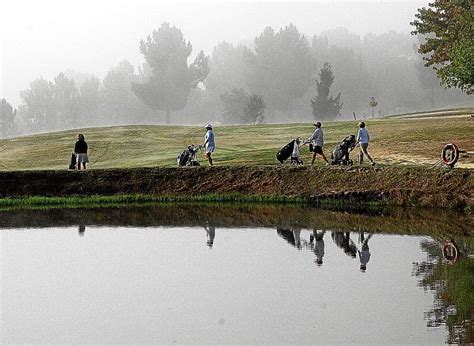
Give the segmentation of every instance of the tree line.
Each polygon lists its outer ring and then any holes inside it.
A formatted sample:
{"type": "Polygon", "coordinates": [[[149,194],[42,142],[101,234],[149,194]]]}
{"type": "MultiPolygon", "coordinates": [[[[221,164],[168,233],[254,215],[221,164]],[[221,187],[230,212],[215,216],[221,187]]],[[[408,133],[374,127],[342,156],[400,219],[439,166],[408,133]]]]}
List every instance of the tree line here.
{"type": "Polygon", "coordinates": [[[436,108],[471,102],[460,91],[443,89],[433,69],[426,69],[423,57],[417,53],[418,47],[423,46],[421,37],[391,32],[380,35],[369,34],[362,38],[343,28],[328,31],[309,39],[292,24],[278,30],[268,27],[252,41],[236,45],[225,42],[218,43],[209,57],[201,50],[190,64],[192,46],[179,29],[164,22],[159,29],[154,31],[138,45],[145,61],[137,70],[126,59],[110,69],[103,80],[91,75],[68,71],[60,73],[51,81],[39,78],[31,82],[28,88],[20,92],[21,103],[16,111],[3,98],[0,105],[0,136],[74,128],[120,124],[187,123],[193,124],[210,121],[234,124],[291,121],[328,120],[352,117],[353,111],[361,117],[377,116],[436,108]]]}

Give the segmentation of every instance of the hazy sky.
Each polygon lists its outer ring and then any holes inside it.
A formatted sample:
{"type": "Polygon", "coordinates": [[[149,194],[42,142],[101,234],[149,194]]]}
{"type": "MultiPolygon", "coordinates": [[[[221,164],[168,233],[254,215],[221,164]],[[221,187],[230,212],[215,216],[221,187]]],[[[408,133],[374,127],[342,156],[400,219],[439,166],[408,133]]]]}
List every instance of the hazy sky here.
{"type": "Polygon", "coordinates": [[[209,55],[216,44],[224,40],[233,43],[253,39],[268,25],[277,30],[291,23],[295,24],[301,32],[309,36],[330,29],[343,26],[360,35],[370,32],[381,33],[391,30],[408,33],[411,29],[409,23],[413,19],[417,9],[428,4],[428,0],[396,1],[351,1],[265,2],[248,1],[242,2],[208,2],[133,0],[83,0],[79,1],[59,0],[7,0],[1,4],[0,23],[0,98],[4,97],[16,107],[20,102],[19,91],[28,88],[31,81],[41,76],[51,81],[61,71],[72,69],[78,72],[91,73],[103,79],[109,68],[125,58],[137,67],[143,60],[138,48],[139,42],[165,21],[181,29],[185,38],[193,44],[193,53],[202,49],[209,55]]]}

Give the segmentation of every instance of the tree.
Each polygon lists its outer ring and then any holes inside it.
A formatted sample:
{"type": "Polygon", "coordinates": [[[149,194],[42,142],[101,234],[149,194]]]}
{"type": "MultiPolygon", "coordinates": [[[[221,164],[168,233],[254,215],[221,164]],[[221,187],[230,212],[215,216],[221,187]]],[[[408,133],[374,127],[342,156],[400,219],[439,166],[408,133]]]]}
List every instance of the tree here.
{"type": "Polygon", "coordinates": [[[223,113],[224,115],[224,121],[228,123],[247,123],[254,124],[263,116],[265,109],[265,104],[262,96],[254,94],[248,94],[242,89],[237,89],[235,88],[221,95],[221,99],[224,105],[223,113]]]}
{"type": "Polygon", "coordinates": [[[99,106],[100,84],[98,77],[90,77],[83,82],[80,88],[79,111],[81,118],[83,122],[88,124],[88,126],[95,125],[99,125],[98,116],[99,106]]]}
{"type": "Polygon", "coordinates": [[[246,120],[251,123],[255,124],[255,123],[263,121],[263,113],[264,115],[266,105],[265,104],[262,96],[254,94],[248,96],[246,107],[245,110],[246,120]]]}
{"type": "Polygon", "coordinates": [[[54,111],[54,116],[60,128],[67,128],[76,127],[79,123],[79,94],[74,81],[66,77],[64,73],[60,73],[55,79],[54,84],[52,84],[54,111]]]}
{"type": "Polygon", "coordinates": [[[291,24],[275,32],[271,27],[267,27],[259,37],[255,38],[255,58],[248,60],[252,65],[253,72],[250,76],[249,90],[265,97],[270,113],[274,116],[286,119],[294,113],[296,101],[304,96],[309,89],[316,72],[316,62],[311,52],[308,41],[298,30],[296,26],[291,24]]]}
{"type": "Polygon", "coordinates": [[[223,103],[223,118],[224,122],[229,123],[245,123],[246,117],[245,110],[248,100],[248,94],[242,89],[237,89],[235,88],[228,92],[225,93],[220,96],[223,103]]]}
{"type": "Polygon", "coordinates": [[[20,92],[20,94],[24,107],[23,107],[25,115],[26,126],[32,130],[43,130],[47,127],[51,127],[56,123],[53,97],[53,84],[42,78],[40,78],[30,83],[30,88],[20,92]]]}
{"type": "Polygon", "coordinates": [[[132,90],[138,96],[141,101],[154,110],[161,110],[166,112],[166,123],[169,124],[171,112],[183,109],[187,103],[187,99],[191,89],[196,87],[201,82],[205,79],[209,72],[208,61],[208,57],[201,51],[197,56],[192,64],[188,66],[187,60],[192,51],[192,45],[184,40],[182,32],[177,27],[172,27],[167,23],[163,23],[157,32],[155,29],[145,40],[140,41],[140,51],[144,55],[146,62],[151,68],[151,74],[144,83],[132,83],[132,90]]]}
{"type": "Polygon", "coordinates": [[[20,92],[23,103],[20,107],[23,115],[26,119],[26,126],[35,131],[44,130],[51,130],[71,128],[78,125],[79,121],[79,94],[77,89],[73,80],[66,77],[64,73],[60,73],[55,79],[53,83],[40,78],[30,83],[30,89],[25,90],[20,92]]]}
{"type": "Polygon", "coordinates": [[[16,115],[16,110],[14,110],[10,104],[3,98],[0,102],[0,138],[3,138],[14,133],[15,126],[14,119],[16,115]]]}
{"type": "Polygon", "coordinates": [[[231,44],[226,42],[220,42],[213,50],[210,62],[210,72],[205,82],[206,89],[218,95],[234,88],[241,88],[249,92],[249,81],[250,77],[253,72],[251,65],[255,55],[246,47],[242,45],[235,47],[231,44]]]}
{"type": "Polygon", "coordinates": [[[128,60],[123,60],[116,66],[110,69],[103,81],[103,89],[101,92],[100,102],[101,112],[107,119],[107,123],[114,123],[125,124],[137,119],[138,116],[147,111],[146,108],[134,93],[131,87],[133,83],[138,82],[138,78],[134,73],[134,68],[128,60]]]}
{"type": "Polygon", "coordinates": [[[324,63],[323,67],[319,72],[320,80],[316,80],[317,95],[311,100],[312,112],[317,121],[326,119],[330,120],[334,120],[341,115],[342,104],[341,99],[341,92],[334,98],[329,96],[331,87],[334,81],[334,77],[329,63],[324,63]]]}
{"type": "Polygon", "coordinates": [[[421,44],[419,48],[419,53],[427,55],[424,59],[426,62],[426,66],[432,66],[437,72],[438,77],[440,78],[446,87],[454,87],[459,88],[468,94],[474,93],[474,39],[474,31],[472,5],[472,0],[458,0],[454,1],[440,0],[435,0],[428,8],[424,7],[418,10],[418,13],[414,17],[418,18],[411,23],[416,29],[411,33],[415,35],[425,35],[425,43],[421,44]]]}

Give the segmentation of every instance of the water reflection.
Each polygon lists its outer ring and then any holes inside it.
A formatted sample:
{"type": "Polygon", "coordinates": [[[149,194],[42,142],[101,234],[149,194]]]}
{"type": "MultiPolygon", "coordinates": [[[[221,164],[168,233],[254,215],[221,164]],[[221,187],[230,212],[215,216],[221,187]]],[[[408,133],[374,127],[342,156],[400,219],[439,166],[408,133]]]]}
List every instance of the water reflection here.
{"type": "Polygon", "coordinates": [[[82,237],[83,237],[86,229],[86,226],[84,225],[79,225],[78,232],[79,236],[82,237]]]}
{"type": "Polygon", "coordinates": [[[448,329],[447,343],[469,344],[474,342],[474,262],[470,253],[474,245],[474,239],[471,237],[459,239],[451,238],[426,239],[421,242],[421,248],[426,254],[426,260],[414,263],[413,274],[419,278],[418,285],[426,290],[434,291],[435,297],[434,305],[424,314],[428,327],[434,328],[445,324],[448,329]]]}
{"type": "Polygon", "coordinates": [[[359,236],[359,242],[361,245],[361,249],[357,249],[360,262],[360,270],[364,272],[366,271],[367,263],[369,262],[371,254],[369,248],[368,242],[372,236],[372,234],[371,234],[366,238],[365,239],[364,232],[361,232],[359,236]]]}
{"type": "Polygon", "coordinates": [[[279,228],[277,228],[277,233],[280,237],[284,239],[291,245],[299,250],[303,249],[302,248],[301,241],[301,229],[297,227],[293,227],[289,229],[279,228]]]}
{"type": "MultiPolygon", "coordinates": [[[[367,268],[367,263],[369,262],[371,255],[369,247],[369,240],[372,238],[373,234],[365,235],[365,231],[358,234],[359,249],[351,238],[351,232],[344,232],[332,231],[331,236],[335,245],[343,250],[344,254],[354,259],[358,256],[360,263],[360,271],[365,272],[367,268]]],[[[277,234],[291,245],[299,250],[300,250],[304,247],[314,252],[315,258],[314,262],[320,267],[323,263],[324,252],[324,234],[327,232],[323,230],[313,230],[309,237],[309,241],[301,240],[301,228],[297,227],[290,230],[287,229],[277,228],[277,234]]]]}
{"type": "MultiPolygon", "coordinates": [[[[445,212],[390,210],[365,212],[349,210],[329,210],[287,206],[215,205],[160,205],[158,206],[69,210],[32,210],[0,211],[0,228],[11,228],[73,227],[74,238],[84,237],[87,226],[88,234],[80,243],[84,244],[92,237],[95,226],[122,227],[194,227],[198,230],[195,243],[204,248],[204,228],[207,248],[214,250],[205,254],[214,255],[224,248],[225,239],[220,234],[229,228],[246,230],[253,229],[269,229],[275,242],[288,249],[284,242],[299,251],[288,251],[295,256],[305,256],[305,263],[310,264],[312,273],[317,267],[320,273],[335,270],[335,263],[351,270],[344,278],[360,278],[377,280],[374,273],[384,265],[384,257],[389,251],[396,260],[388,265],[398,265],[396,251],[400,252],[400,261],[405,258],[405,248],[390,249],[390,244],[380,244],[386,241],[380,234],[425,235],[420,245],[424,258],[413,261],[413,275],[418,279],[418,285],[426,291],[434,293],[434,303],[425,313],[426,324],[430,328],[446,327],[448,331],[446,341],[450,343],[474,343],[473,321],[474,301],[474,263],[471,252],[474,246],[472,217],[461,214],[450,215],[445,212]],[[216,228],[219,228],[219,243],[215,242],[216,228]],[[448,229],[446,220],[451,220],[448,229]]],[[[314,285],[315,281],[308,281],[308,285],[314,285]]],[[[388,267],[386,276],[393,268],[388,267]]]]}
{"type": "Polygon", "coordinates": [[[331,236],[335,244],[340,248],[341,248],[346,255],[352,258],[356,258],[357,248],[355,244],[350,237],[350,232],[333,232],[332,231],[331,236]]]}
{"type": "Polygon", "coordinates": [[[207,237],[207,241],[206,243],[209,248],[212,248],[214,243],[215,233],[215,226],[209,225],[204,227],[206,231],[207,237]]]}
{"type": "Polygon", "coordinates": [[[325,231],[315,230],[313,230],[313,232],[310,236],[310,247],[313,251],[315,256],[315,262],[319,267],[322,266],[323,262],[324,252],[324,241],[323,236],[324,238],[325,231]]]}
{"type": "MultiPolygon", "coordinates": [[[[474,342],[474,257],[471,253],[471,249],[474,248],[474,241],[472,237],[455,239],[451,238],[425,239],[421,242],[421,248],[428,258],[424,261],[414,263],[414,275],[420,278],[418,284],[426,290],[434,291],[435,299],[432,308],[425,312],[425,318],[430,329],[446,325],[448,329],[447,343],[468,344],[474,342]]],[[[369,241],[374,235],[359,231],[358,238],[359,248],[351,238],[351,232],[332,231],[331,236],[335,245],[342,250],[345,255],[355,259],[357,253],[360,263],[360,271],[365,272],[371,256],[369,241]]],[[[309,238],[309,242],[303,240],[304,246],[315,253],[315,262],[319,267],[323,265],[324,249],[324,231],[313,230],[309,238]]],[[[292,246],[301,249],[301,243],[300,238],[301,228],[283,229],[277,227],[277,234],[292,246]]]]}

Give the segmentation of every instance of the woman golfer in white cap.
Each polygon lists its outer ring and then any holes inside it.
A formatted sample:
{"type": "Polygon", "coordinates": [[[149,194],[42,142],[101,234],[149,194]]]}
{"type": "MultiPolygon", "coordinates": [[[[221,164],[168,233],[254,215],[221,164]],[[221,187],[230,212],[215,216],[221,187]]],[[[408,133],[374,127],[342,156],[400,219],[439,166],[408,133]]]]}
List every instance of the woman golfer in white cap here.
{"type": "Polygon", "coordinates": [[[207,131],[204,138],[204,146],[206,150],[206,158],[208,159],[210,166],[214,166],[213,165],[211,154],[215,149],[215,145],[214,134],[213,128],[211,124],[207,124],[205,127],[207,131]]]}

